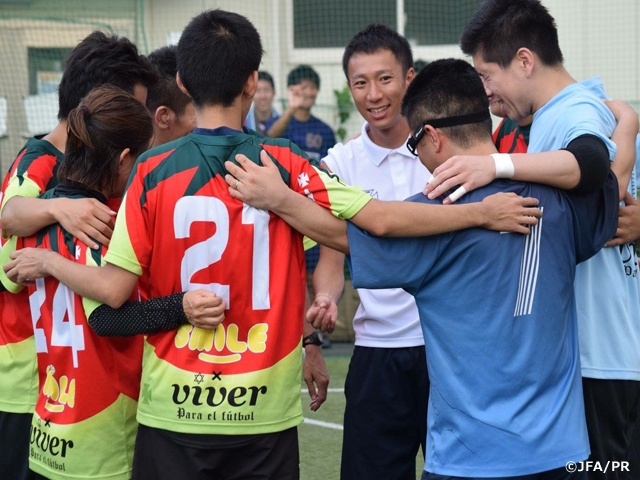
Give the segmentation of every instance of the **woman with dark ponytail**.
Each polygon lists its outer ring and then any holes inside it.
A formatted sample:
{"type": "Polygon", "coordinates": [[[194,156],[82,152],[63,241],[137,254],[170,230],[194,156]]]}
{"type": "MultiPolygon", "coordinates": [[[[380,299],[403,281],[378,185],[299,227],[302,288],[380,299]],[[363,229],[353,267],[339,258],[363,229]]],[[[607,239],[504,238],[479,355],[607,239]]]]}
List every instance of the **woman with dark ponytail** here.
{"type": "Polygon", "coordinates": [[[70,187],[78,186],[99,192],[108,198],[117,198],[121,197],[133,164],[140,153],[147,149],[153,134],[153,126],[148,110],[131,95],[116,87],[103,85],[94,89],[84,98],[79,106],[71,111],[67,119],[68,127],[65,155],[58,171],[58,177],[60,184],[70,187]]]}
{"type": "MultiPolygon", "coordinates": [[[[136,417],[142,362],[143,334],[174,329],[187,322],[205,328],[213,328],[224,319],[225,304],[218,296],[202,289],[144,301],[129,301],[115,309],[74,293],[52,276],[35,280],[40,275],[32,275],[24,283],[28,285],[37,356],[39,388],[35,412],[32,419],[29,467],[38,477],[59,480],[102,478],[117,480],[130,478],[137,424],[136,417]]],[[[104,203],[121,197],[136,159],[149,145],[153,132],[152,120],[146,108],[131,95],[116,87],[104,85],[93,89],[68,116],[68,133],[65,154],[58,171],[59,185],[43,194],[44,198],[94,198],[104,203]]],[[[17,249],[30,253],[33,265],[43,266],[51,256],[61,256],[80,264],[101,266],[107,248],[91,249],[70,234],[58,223],[30,237],[17,239],[17,249]]],[[[17,292],[21,287],[10,282],[0,268],[0,280],[11,291],[17,292]]]]}
{"type": "MultiPolygon", "coordinates": [[[[139,389],[142,352],[142,337],[99,337],[86,320],[98,304],[76,294],[52,277],[36,280],[29,287],[31,314],[35,336],[39,385],[35,411],[32,419],[29,467],[36,477],[54,479],[93,478],[129,479],[137,424],[135,419],[139,389]]],[[[93,198],[106,204],[108,199],[121,197],[134,162],[149,144],[154,129],[147,109],[130,94],[114,86],[103,85],[92,90],[68,116],[68,133],[64,158],[58,169],[59,185],[43,194],[42,198],[93,198]]],[[[91,249],[70,234],[59,224],[53,224],[30,237],[18,239],[16,248],[35,247],[39,250],[50,249],[78,263],[100,266],[107,247],[97,250],[91,249]]]]}

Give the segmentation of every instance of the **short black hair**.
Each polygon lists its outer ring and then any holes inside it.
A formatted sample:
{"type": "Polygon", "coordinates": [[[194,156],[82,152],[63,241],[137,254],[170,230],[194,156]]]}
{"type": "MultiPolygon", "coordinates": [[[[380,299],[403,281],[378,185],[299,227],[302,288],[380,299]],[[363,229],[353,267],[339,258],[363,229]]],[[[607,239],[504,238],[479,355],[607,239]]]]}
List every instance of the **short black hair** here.
{"type": "Polygon", "coordinates": [[[269,82],[273,90],[275,91],[275,86],[273,78],[268,72],[264,71],[259,71],[258,74],[258,80],[264,80],[269,82]]]}
{"type": "Polygon", "coordinates": [[[155,85],[149,88],[146,105],[153,116],[157,108],[163,105],[172,109],[178,117],[183,114],[186,107],[192,100],[180,90],[176,82],[177,64],[177,46],[174,45],[162,47],[149,54],[148,59],[155,67],[159,78],[155,85]]]}
{"type": "Polygon", "coordinates": [[[139,54],[136,45],[125,37],[119,38],[115,35],[108,35],[101,31],[94,31],[85,38],[73,49],[68,58],[58,90],[59,96],[59,103],[58,120],[65,120],[72,109],[76,108],[84,96],[96,86],[104,84],[114,85],[132,94],[136,84],[141,84],[148,88],[157,81],[157,75],[153,67],[145,57],[139,54]]]}
{"type": "Polygon", "coordinates": [[[318,89],[320,89],[320,78],[318,74],[311,66],[307,65],[300,65],[294,69],[289,72],[287,79],[287,86],[298,85],[304,80],[308,80],[315,84],[318,89]]]}
{"type": "Polygon", "coordinates": [[[410,45],[406,38],[401,35],[387,25],[374,23],[359,32],[351,39],[344,52],[342,61],[344,73],[348,81],[348,65],[352,56],[359,53],[371,54],[380,50],[387,49],[391,51],[402,66],[404,75],[413,65],[413,57],[410,45]]]}
{"type": "MultiPolygon", "coordinates": [[[[410,128],[415,131],[425,120],[469,114],[489,109],[489,102],[481,79],[476,71],[468,62],[458,59],[443,59],[429,63],[419,72],[409,86],[402,103],[402,112],[407,118],[410,128]]],[[[454,142],[461,147],[468,148],[478,141],[491,140],[492,127],[490,118],[483,122],[442,128],[441,130],[454,142]]]]}
{"type": "Polygon", "coordinates": [[[178,43],[177,58],[178,71],[182,82],[193,99],[195,105],[199,107],[206,105],[230,106],[242,92],[249,77],[260,67],[263,51],[260,36],[253,24],[243,15],[216,9],[206,11],[193,18],[185,28],[178,43]]]}
{"type": "Polygon", "coordinates": [[[474,55],[480,51],[486,62],[498,63],[503,68],[508,68],[519,48],[527,48],[536,54],[544,65],[551,66],[562,64],[563,56],[559,46],[557,29],[554,18],[550,15],[547,9],[537,0],[485,0],[478,8],[476,12],[464,29],[461,36],[461,50],[468,55],[474,55]]]}

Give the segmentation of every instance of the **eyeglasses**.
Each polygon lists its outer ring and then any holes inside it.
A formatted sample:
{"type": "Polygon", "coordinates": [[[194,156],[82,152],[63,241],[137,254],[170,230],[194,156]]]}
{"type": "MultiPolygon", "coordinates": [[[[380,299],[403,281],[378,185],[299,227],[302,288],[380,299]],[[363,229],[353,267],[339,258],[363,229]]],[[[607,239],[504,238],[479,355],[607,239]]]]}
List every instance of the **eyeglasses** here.
{"type": "Polygon", "coordinates": [[[407,141],[407,148],[411,154],[417,156],[417,145],[425,134],[425,126],[430,125],[434,128],[442,128],[482,122],[491,118],[488,110],[484,110],[469,114],[426,120],[413,132],[407,141]]]}
{"type": "Polygon", "coordinates": [[[416,131],[412,133],[408,140],[406,144],[407,148],[412,155],[416,156],[418,155],[417,150],[417,146],[420,141],[425,133],[425,126],[429,123],[425,123],[419,126],[416,131]]]}

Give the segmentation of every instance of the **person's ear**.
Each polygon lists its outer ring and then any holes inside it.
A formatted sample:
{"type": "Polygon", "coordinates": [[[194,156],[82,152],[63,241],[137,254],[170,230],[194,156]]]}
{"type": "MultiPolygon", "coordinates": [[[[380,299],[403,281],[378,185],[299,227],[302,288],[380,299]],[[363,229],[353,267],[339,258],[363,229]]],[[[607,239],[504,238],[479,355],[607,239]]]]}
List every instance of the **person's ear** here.
{"type": "Polygon", "coordinates": [[[430,125],[425,125],[424,127],[425,133],[423,141],[431,143],[431,147],[435,153],[440,153],[444,145],[444,137],[443,133],[439,130],[430,125]]]}
{"type": "Polygon", "coordinates": [[[248,98],[253,98],[256,92],[258,83],[258,71],[254,71],[248,78],[244,86],[243,95],[248,98]]]}
{"type": "Polygon", "coordinates": [[[406,84],[408,85],[412,82],[416,75],[415,69],[412,67],[410,67],[407,72],[405,80],[406,80],[406,84]]]}
{"type": "Polygon", "coordinates": [[[121,153],[119,156],[119,165],[122,165],[126,157],[130,152],[130,150],[129,148],[125,148],[121,153]]]}
{"type": "Polygon", "coordinates": [[[527,78],[531,76],[536,62],[536,58],[533,52],[527,48],[523,47],[516,52],[515,59],[516,59],[518,68],[522,71],[527,78]]]}
{"type": "Polygon", "coordinates": [[[176,82],[179,88],[183,93],[191,98],[191,96],[190,94],[184,85],[180,77],[180,75],[178,71],[176,74],[176,82]]]}
{"type": "Polygon", "coordinates": [[[158,128],[162,129],[166,129],[170,128],[170,124],[174,121],[175,114],[171,109],[161,104],[156,110],[154,116],[154,122],[158,128]]]}

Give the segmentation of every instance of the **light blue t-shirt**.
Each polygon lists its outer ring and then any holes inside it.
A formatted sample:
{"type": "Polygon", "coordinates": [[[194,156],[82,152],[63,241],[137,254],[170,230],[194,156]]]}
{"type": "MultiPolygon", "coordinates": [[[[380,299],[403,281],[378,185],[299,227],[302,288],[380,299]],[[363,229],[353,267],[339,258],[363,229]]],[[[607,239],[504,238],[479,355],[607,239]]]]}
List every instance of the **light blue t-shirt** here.
{"type": "MultiPolygon", "coordinates": [[[[403,288],[415,297],[424,334],[431,389],[429,398],[427,448],[425,470],[436,474],[466,477],[495,477],[525,475],[562,467],[569,461],[581,461],[589,456],[589,448],[582,394],[573,281],[576,263],[592,256],[615,231],[618,213],[617,182],[611,173],[606,188],[594,195],[575,197],[543,185],[498,180],[463,197],[459,203],[476,202],[497,191],[510,191],[539,199],[544,216],[529,236],[506,234],[476,228],[423,238],[382,238],[372,236],[348,223],[351,274],[355,288],[403,288]]],[[[408,200],[425,203],[436,203],[419,194],[408,200]]]]}
{"type": "MultiPolygon", "coordinates": [[[[627,244],[620,247],[604,248],[593,258],[577,268],[575,281],[579,331],[582,377],[602,379],[640,380],[640,285],[636,252],[633,244],[627,244]]],[[[566,147],[570,141],[582,134],[594,134],[604,140],[610,151],[611,160],[615,158],[615,146],[609,139],[616,125],[613,115],[600,99],[607,98],[601,82],[597,77],[567,87],[554,97],[534,115],[528,152],[532,153],[555,150],[566,147]]],[[[636,196],[636,181],[634,172],[629,185],[629,191],[636,196]]]]}

